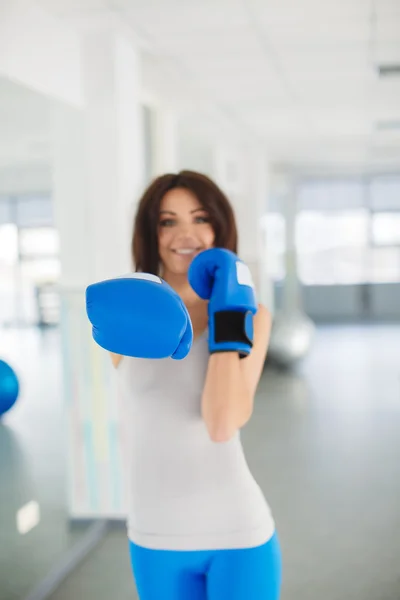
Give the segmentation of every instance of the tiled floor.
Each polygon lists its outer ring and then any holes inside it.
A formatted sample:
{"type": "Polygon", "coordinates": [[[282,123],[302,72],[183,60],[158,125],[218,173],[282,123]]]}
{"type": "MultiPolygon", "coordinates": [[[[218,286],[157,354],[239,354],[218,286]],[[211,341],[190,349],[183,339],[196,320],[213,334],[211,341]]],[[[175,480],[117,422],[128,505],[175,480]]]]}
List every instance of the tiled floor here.
{"type": "Polygon", "coordinates": [[[61,369],[58,331],[21,330],[0,330],[0,357],[9,362],[18,373],[21,386],[21,394],[14,408],[4,416],[0,424],[0,600],[20,600],[28,594],[60,559],[81,537],[84,530],[70,530],[66,508],[66,475],[64,455],[66,449],[63,424],[61,378],[61,369]],[[40,509],[40,524],[26,535],[20,535],[17,530],[16,513],[23,506],[32,500],[38,502],[40,509]]]}
{"type": "MultiPolygon", "coordinates": [[[[325,327],[319,330],[313,352],[297,373],[289,374],[266,370],[259,388],[254,416],[243,432],[242,437],[249,463],[268,499],[276,519],[282,546],[284,563],[284,583],[282,600],[400,600],[400,326],[363,327],[325,327]]],[[[125,530],[113,530],[52,596],[52,600],[97,599],[134,600],[136,596],[129,565],[125,530]]],[[[8,558],[6,563],[1,562],[0,581],[6,576],[20,574],[26,579],[32,570],[32,555],[26,552],[8,558]]],[[[49,423],[36,418],[37,436],[45,434],[49,423]]],[[[47,459],[47,469],[56,473],[60,458],[47,459]]],[[[37,544],[34,561],[39,560],[45,548],[37,544]]],[[[27,464],[23,481],[29,481],[32,464],[27,464]]],[[[2,500],[1,515],[12,506],[2,500]]],[[[61,504],[58,528],[62,530],[63,510],[61,504]]],[[[5,460],[0,463],[2,481],[5,460]]],[[[49,485],[49,478],[43,477],[43,486],[49,485]]],[[[22,596],[1,596],[5,600],[22,596]]],[[[33,434],[30,446],[35,447],[33,434]]],[[[58,546],[54,539],[48,543],[58,546]]]]}

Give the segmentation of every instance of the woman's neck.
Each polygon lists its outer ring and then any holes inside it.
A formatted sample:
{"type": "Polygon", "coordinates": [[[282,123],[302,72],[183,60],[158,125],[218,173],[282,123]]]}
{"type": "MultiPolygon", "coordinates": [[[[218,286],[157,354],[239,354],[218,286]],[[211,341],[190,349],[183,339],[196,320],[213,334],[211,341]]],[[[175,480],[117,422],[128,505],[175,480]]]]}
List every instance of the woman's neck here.
{"type": "Polygon", "coordinates": [[[202,301],[190,285],[188,279],[186,275],[179,275],[172,273],[165,273],[160,276],[179,294],[182,299],[187,307],[195,305],[202,301]]]}
{"type": "Polygon", "coordinates": [[[202,334],[208,325],[208,303],[197,295],[190,285],[186,275],[178,275],[171,273],[164,273],[161,277],[178,293],[187,308],[189,312],[192,323],[195,338],[202,334]]]}

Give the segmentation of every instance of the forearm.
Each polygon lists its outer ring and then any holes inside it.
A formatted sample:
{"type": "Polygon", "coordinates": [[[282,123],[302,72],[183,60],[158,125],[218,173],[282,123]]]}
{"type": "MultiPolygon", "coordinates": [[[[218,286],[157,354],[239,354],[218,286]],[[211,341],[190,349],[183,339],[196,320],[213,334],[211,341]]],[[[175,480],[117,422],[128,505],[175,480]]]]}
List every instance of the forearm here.
{"type": "Polygon", "coordinates": [[[242,366],[242,362],[237,352],[213,353],[209,359],[207,372],[202,399],[202,414],[211,438],[216,442],[229,440],[237,429],[243,426],[249,420],[252,410],[252,396],[249,389],[242,366]]]}
{"type": "Polygon", "coordinates": [[[110,352],[112,363],[115,368],[117,368],[123,357],[122,355],[112,352],[110,352]]]}

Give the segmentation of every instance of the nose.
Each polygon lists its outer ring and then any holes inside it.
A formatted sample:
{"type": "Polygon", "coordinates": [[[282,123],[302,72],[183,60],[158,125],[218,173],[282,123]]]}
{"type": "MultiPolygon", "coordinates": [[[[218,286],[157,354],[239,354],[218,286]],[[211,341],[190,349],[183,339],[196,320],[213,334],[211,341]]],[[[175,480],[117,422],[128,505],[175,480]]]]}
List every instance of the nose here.
{"type": "Polygon", "coordinates": [[[181,223],[179,226],[177,233],[179,239],[193,238],[194,237],[194,233],[193,226],[191,223],[181,223]]]}

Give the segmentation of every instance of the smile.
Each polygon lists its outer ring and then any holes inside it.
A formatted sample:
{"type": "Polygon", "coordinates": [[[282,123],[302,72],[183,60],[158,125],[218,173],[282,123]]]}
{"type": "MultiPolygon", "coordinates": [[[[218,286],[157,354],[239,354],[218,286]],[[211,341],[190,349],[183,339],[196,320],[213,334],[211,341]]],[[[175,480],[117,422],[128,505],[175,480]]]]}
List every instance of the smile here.
{"type": "Polygon", "coordinates": [[[180,249],[173,249],[172,251],[177,254],[180,255],[191,255],[198,252],[201,249],[199,248],[182,248],[180,249]]]}

